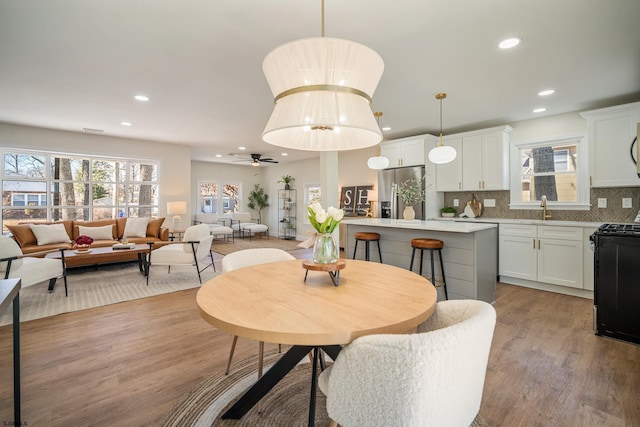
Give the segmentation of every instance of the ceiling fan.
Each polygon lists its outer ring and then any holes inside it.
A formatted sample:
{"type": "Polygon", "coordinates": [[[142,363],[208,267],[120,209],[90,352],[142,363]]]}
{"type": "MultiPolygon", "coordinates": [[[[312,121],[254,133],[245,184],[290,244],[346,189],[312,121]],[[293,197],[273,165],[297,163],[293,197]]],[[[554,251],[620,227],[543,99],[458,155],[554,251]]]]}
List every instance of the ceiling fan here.
{"type": "Polygon", "coordinates": [[[261,154],[250,154],[251,158],[246,158],[238,160],[233,161],[236,162],[243,162],[247,161],[251,162],[251,166],[258,167],[262,162],[269,163],[279,163],[279,161],[272,159],[274,158],[266,157],[262,158],[261,154]]]}

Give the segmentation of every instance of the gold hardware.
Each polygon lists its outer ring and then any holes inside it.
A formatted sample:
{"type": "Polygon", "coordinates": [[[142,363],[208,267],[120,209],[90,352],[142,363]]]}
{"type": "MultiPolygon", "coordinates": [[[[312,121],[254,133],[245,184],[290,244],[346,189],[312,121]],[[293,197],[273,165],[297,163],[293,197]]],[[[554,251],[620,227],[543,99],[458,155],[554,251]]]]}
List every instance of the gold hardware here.
{"type": "Polygon", "coordinates": [[[370,105],[372,101],[371,97],[364,92],[360,90],[353,88],[344,86],[334,85],[309,85],[307,86],[302,86],[289,89],[275,96],[274,100],[274,104],[278,102],[280,99],[293,94],[299,93],[319,91],[342,92],[354,94],[359,96],[365,99],[370,105]]]}
{"type": "Polygon", "coordinates": [[[533,248],[535,251],[536,247],[536,239],[533,239],[533,248]]]}

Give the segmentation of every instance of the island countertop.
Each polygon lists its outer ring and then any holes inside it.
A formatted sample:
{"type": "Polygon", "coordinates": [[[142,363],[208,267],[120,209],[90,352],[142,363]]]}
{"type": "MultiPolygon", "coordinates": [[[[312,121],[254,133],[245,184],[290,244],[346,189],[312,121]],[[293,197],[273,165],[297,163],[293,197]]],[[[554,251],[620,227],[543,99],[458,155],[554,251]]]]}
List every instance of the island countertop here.
{"type": "Polygon", "coordinates": [[[462,233],[472,233],[483,230],[497,228],[497,224],[493,223],[481,223],[459,222],[448,221],[426,220],[417,220],[411,221],[399,219],[381,218],[366,218],[354,219],[346,218],[341,222],[347,225],[353,225],[407,229],[435,231],[462,233]]]}

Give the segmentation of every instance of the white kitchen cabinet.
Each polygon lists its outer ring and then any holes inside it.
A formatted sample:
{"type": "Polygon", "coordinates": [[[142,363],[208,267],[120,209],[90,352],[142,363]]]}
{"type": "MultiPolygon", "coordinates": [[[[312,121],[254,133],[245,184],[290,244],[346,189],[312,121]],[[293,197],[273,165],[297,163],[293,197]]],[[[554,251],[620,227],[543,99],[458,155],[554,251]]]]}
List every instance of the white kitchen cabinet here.
{"type": "Polygon", "coordinates": [[[458,153],[454,161],[446,164],[437,165],[436,169],[437,177],[437,191],[460,191],[509,190],[509,134],[513,128],[509,126],[499,127],[452,135],[443,140],[444,144],[453,146],[458,153]]]}
{"type": "MultiPolygon", "coordinates": [[[[589,170],[592,187],[615,187],[640,186],[640,179],[637,174],[637,169],[630,156],[630,148],[633,140],[637,135],[637,127],[640,122],[640,102],[633,103],[580,113],[587,121],[587,137],[589,149],[589,170]]],[[[638,148],[634,145],[635,153],[638,148]]]]}
{"type": "Polygon", "coordinates": [[[425,139],[426,135],[423,136],[412,137],[386,142],[380,144],[381,155],[389,159],[389,168],[408,166],[425,165],[425,139]]]}
{"type": "Polygon", "coordinates": [[[462,150],[462,138],[449,137],[447,138],[443,138],[443,144],[453,147],[457,153],[456,158],[452,161],[448,163],[435,165],[436,167],[436,187],[437,191],[462,191],[462,167],[463,163],[461,154],[462,150]]]}
{"type": "MultiPolygon", "coordinates": [[[[535,283],[550,284],[565,287],[590,290],[589,286],[585,287],[584,276],[584,240],[583,227],[513,224],[501,224],[499,232],[499,268],[500,280],[506,283],[522,284],[536,288],[535,283]]],[[[547,288],[542,289],[555,290],[547,288]]]]}

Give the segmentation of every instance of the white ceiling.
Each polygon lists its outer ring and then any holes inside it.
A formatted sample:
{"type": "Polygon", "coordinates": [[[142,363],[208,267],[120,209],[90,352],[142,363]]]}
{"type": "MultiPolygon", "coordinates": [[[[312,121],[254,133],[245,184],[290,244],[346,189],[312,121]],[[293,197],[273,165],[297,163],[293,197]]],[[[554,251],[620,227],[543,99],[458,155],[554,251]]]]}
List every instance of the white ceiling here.
{"type": "MultiPolygon", "coordinates": [[[[225,154],[222,161],[232,161],[239,145],[247,146],[247,153],[259,153],[281,160],[281,149],[261,142],[261,134],[272,109],[272,95],[262,72],[262,61],[270,50],[290,40],[321,36],[321,0],[82,0],[28,1],[0,0],[0,121],[81,132],[86,128],[102,129],[108,135],[192,145],[193,159],[216,161],[215,153],[225,154]],[[134,100],[133,95],[143,93],[152,99],[146,104],[134,100]],[[121,121],[132,122],[131,128],[120,125],[121,121]]],[[[373,99],[373,110],[384,112],[380,125],[392,127],[384,139],[439,132],[439,104],[434,97],[437,92],[449,93],[443,105],[445,134],[560,113],[640,101],[640,0],[325,0],[325,35],[357,41],[377,51],[385,61],[385,71],[373,99]],[[496,43],[514,35],[524,40],[516,49],[499,50],[496,43]],[[542,99],[536,94],[547,87],[557,89],[553,96],[542,99]],[[548,108],[544,114],[531,113],[539,105],[548,108]]],[[[318,155],[311,152],[290,152],[289,161],[318,155]]]]}

